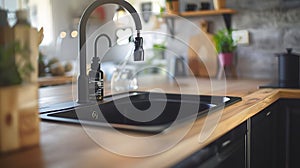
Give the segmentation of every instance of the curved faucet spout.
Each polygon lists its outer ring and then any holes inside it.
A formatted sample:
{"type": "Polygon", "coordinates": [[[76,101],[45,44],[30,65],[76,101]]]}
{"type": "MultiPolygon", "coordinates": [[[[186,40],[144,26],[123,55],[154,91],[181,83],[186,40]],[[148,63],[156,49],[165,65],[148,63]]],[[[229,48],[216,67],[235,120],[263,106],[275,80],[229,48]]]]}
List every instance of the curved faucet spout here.
{"type": "Polygon", "coordinates": [[[106,34],[101,34],[97,36],[94,43],[94,57],[97,57],[98,56],[97,51],[97,44],[100,38],[102,37],[106,37],[108,41],[108,46],[111,47],[112,47],[112,43],[110,37],[106,34]]]}
{"type": "Polygon", "coordinates": [[[98,7],[102,5],[109,4],[116,4],[121,6],[127,10],[131,15],[135,23],[136,28],[137,32],[137,36],[135,39],[135,45],[134,60],[137,61],[143,60],[144,56],[143,54],[144,54],[142,45],[143,41],[142,37],[140,37],[140,31],[142,28],[142,24],[139,16],[137,12],[133,7],[133,6],[124,0],[96,0],[86,8],[86,9],[81,17],[79,24],[79,59],[80,69],[78,79],[78,90],[78,103],[87,103],[89,102],[89,98],[88,85],[89,79],[87,75],[86,68],[86,28],[87,22],[90,16],[94,10],[98,7]]]}

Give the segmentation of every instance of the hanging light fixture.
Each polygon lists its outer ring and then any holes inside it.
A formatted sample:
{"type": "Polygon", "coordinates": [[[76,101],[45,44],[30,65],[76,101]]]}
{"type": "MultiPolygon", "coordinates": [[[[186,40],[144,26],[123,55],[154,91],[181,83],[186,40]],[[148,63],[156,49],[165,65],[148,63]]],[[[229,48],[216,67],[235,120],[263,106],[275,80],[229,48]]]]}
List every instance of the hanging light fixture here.
{"type": "Polygon", "coordinates": [[[113,21],[117,24],[123,24],[123,21],[122,23],[121,18],[125,16],[126,14],[126,13],[125,9],[120,6],[117,8],[115,15],[114,13],[113,21]]]}

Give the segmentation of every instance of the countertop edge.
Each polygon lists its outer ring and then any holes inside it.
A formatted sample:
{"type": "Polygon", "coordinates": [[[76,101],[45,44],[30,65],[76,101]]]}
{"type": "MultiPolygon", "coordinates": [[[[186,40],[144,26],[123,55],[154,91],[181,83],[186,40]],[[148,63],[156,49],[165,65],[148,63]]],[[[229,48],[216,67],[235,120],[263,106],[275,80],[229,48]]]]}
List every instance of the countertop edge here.
{"type": "MultiPolygon", "coordinates": [[[[233,129],[273,103],[282,98],[290,98],[295,99],[300,98],[300,90],[288,89],[260,89],[250,94],[242,97],[242,101],[235,104],[224,109],[223,114],[221,120],[217,126],[214,131],[209,137],[209,138],[202,142],[203,143],[199,142],[199,133],[192,136],[183,140],[173,148],[162,155],[158,155],[156,159],[151,159],[136,166],[137,167],[141,166],[146,167],[151,167],[154,165],[159,165],[163,167],[167,167],[175,165],[179,161],[184,159],[190,155],[206,146],[233,129]],[[230,113],[232,114],[229,116],[225,116],[230,113]],[[173,158],[171,160],[167,158],[173,158]],[[168,161],[166,164],[166,159],[168,161]]],[[[200,118],[196,121],[195,125],[205,119],[200,118]]]]}

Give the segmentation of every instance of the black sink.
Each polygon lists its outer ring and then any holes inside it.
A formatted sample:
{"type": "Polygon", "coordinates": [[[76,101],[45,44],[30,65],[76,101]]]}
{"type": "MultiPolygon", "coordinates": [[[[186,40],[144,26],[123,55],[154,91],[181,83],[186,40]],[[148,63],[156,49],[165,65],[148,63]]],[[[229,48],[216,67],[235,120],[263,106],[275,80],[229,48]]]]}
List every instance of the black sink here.
{"type": "Polygon", "coordinates": [[[95,126],[107,126],[108,122],[112,126],[119,129],[125,129],[150,132],[161,132],[170,126],[175,120],[179,123],[186,121],[191,118],[200,117],[210,111],[214,111],[222,107],[232,104],[241,100],[241,98],[237,97],[209,96],[199,95],[166,94],[150,92],[130,92],[111,96],[106,96],[104,102],[85,105],[80,105],[76,107],[44,112],[40,115],[43,120],[48,120],[61,122],[85,124],[95,126]]]}

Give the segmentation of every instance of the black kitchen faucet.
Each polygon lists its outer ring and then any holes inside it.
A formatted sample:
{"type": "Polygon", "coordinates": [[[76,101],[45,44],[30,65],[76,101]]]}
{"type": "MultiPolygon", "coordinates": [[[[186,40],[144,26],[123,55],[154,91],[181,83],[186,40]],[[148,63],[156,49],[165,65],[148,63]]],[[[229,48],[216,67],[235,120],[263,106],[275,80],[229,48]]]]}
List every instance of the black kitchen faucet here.
{"type": "MultiPolygon", "coordinates": [[[[86,44],[85,46],[86,40],[86,28],[87,22],[90,16],[94,10],[98,7],[102,5],[109,4],[116,4],[124,8],[130,13],[134,20],[137,32],[137,36],[134,41],[135,45],[134,56],[134,61],[144,61],[143,39],[140,35],[140,32],[142,28],[142,26],[140,18],[137,12],[132,5],[125,1],[121,0],[96,0],[86,8],[86,9],[82,15],[79,24],[79,65],[80,70],[79,73],[77,86],[78,96],[78,103],[82,104],[90,102],[89,89],[89,81],[91,80],[87,74],[86,69],[86,44]]],[[[100,96],[103,98],[103,95],[100,96]]]]}

